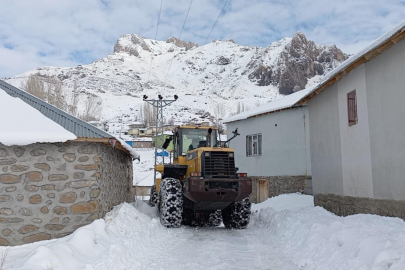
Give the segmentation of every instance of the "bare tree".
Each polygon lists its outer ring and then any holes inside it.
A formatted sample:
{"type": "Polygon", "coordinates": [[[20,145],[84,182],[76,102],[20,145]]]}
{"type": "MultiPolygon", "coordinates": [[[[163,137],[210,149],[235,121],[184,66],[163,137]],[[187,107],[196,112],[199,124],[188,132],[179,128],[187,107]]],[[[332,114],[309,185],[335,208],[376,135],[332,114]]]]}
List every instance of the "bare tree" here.
{"type": "Polygon", "coordinates": [[[45,76],[45,81],[47,92],[46,90],[47,98],[47,102],[63,110],[66,108],[66,104],[65,97],[63,91],[62,83],[57,77],[53,76],[47,76],[46,78],[45,76]]]}
{"type": "Polygon", "coordinates": [[[83,120],[87,122],[92,121],[97,121],[100,119],[100,115],[102,108],[102,103],[100,98],[95,95],[90,94],[87,98],[84,104],[84,109],[85,107],[84,113],[79,117],[83,120]]]}
{"type": "Polygon", "coordinates": [[[168,119],[167,124],[170,125],[174,125],[174,118],[172,117],[168,119]]]}
{"type": "Polygon", "coordinates": [[[255,105],[255,107],[259,107],[261,104],[260,100],[256,100],[255,105]]]}
{"type": "Polygon", "coordinates": [[[42,100],[46,101],[46,99],[45,86],[43,81],[40,76],[36,75],[30,75],[26,80],[21,83],[21,88],[27,92],[41,99],[42,100]]]}
{"type": "Polygon", "coordinates": [[[69,112],[71,115],[76,116],[78,115],[78,111],[79,95],[78,89],[76,81],[75,80],[73,87],[72,96],[70,101],[70,105],[68,106],[69,112]]]}
{"type": "Polygon", "coordinates": [[[157,108],[147,103],[145,103],[142,108],[140,115],[141,120],[145,126],[151,126],[156,125],[157,108]]]}
{"type": "Polygon", "coordinates": [[[220,120],[222,120],[222,119],[225,115],[225,110],[224,106],[223,106],[220,104],[216,104],[216,106],[214,108],[215,124],[218,128],[220,125],[220,120]]]}

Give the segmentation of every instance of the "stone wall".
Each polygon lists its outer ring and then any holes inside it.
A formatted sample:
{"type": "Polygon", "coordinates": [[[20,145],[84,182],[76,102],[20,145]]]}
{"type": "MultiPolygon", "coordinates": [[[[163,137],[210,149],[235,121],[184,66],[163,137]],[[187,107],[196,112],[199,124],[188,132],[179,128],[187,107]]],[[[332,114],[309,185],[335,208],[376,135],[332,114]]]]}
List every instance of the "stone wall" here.
{"type": "Polygon", "coordinates": [[[132,191],[132,158],[124,152],[102,143],[74,142],[51,144],[33,144],[26,146],[16,146],[8,147],[0,144],[0,245],[17,245],[66,236],[81,226],[89,224],[97,218],[101,218],[116,205],[128,200],[132,201],[135,196],[130,196],[132,191]]]}
{"type": "Polygon", "coordinates": [[[272,197],[288,193],[294,193],[298,192],[303,193],[306,186],[306,182],[307,176],[249,176],[252,180],[253,186],[252,184],[252,189],[251,201],[255,203],[257,202],[258,186],[258,180],[267,180],[269,183],[269,197],[272,197]]]}
{"type": "Polygon", "coordinates": [[[331,212],[332,212],[340,216],[346,216],[354,214],[358,214],[362,213],[367,214],[375,214],[383,216],[397,217],[401,218],[405,220],[405,201],[387,200],[364,198],[357,197],[343,196],[331,194],[318,194],[314,196],[314,202],[316,206],[320,206],[331,212]]]}

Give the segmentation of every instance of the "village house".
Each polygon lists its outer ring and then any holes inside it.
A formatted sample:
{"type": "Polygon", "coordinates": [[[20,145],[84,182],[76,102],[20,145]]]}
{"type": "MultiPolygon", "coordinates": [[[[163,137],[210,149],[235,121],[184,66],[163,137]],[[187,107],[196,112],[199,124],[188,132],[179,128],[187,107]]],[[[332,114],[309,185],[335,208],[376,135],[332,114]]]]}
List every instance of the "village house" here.
{"type": "Polygon", "coordinates": [[[101,130],[76,118],[37,98],[0,80],[0,199],[1,203],[0,214],[0,245],[17,245],[56,238],[65,236],[96,219],[101,218],[115,206],[125,201],[130,202],[134,201],[133,174],[133,159],[139,159],[139,155],[124,142],[101,130]]]}
{"type": "Polygon", "coordinates": [[[339,215],[366,213],[400,217],[405,219],[405,165],[405,127],[404,123],[405,109],[404,103],[405,97],[405,21],[379,38],[367,47],[347,60],[336,69],[330,73],[297,104],[308,104],[309,109],[311,133],[310,146],[315,205],[321,206],[339,215]]]}
{"type": "Polygon", "coordinates": [[[148,137],[136,137],[129,141],[125,141],[133,148],[152,148],[154,147],[153,143],[153,139],[148,137]]]}
{"type": "Polygon", "coordinates": [[[252,201],[260,202],[270,197],[284,193],[303,192],[311,193],[310,179],[311,171],[309,138],[308,111],[307,106],[295,106],[296,102],[302,98],[308,91],[304,90],[244,112],[227,118],[222,122],[227,124],[227,136],[229,140],[236,128],[240,135],[231,141],[229,146],[235,150],[235,161],[240,173],[246,173],[254,181],[252,201]]]}

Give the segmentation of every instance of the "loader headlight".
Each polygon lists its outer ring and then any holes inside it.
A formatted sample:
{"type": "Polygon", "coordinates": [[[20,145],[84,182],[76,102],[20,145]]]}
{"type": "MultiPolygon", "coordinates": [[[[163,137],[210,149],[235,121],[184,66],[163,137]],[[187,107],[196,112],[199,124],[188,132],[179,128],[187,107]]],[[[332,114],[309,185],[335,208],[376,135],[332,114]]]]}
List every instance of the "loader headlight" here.
{"type": "Polygon", "coordinates": [[[232,152],[230,152],[229,155],[229,157],[233,158],[234,157],[234,153],[232,152]]]}
{"type": "Polygon", "coordinates": [[[210,152],[204,152],[205,157],[209,157],[210,156],[210,152]]]}

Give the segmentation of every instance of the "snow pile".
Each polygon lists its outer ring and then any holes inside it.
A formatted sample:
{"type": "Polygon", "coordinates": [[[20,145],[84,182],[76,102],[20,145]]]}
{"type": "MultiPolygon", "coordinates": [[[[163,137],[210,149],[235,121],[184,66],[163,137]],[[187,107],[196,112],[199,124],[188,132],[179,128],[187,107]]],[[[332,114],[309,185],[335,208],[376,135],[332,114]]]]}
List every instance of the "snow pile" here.
{"type": "Polygon", "coordinates": [[[322,208],[313,206],[313,196],[290,194],[272,198],[260,204],[253,205],[251,223],[246,230],[226,230],[223,226],[195,228],[184,226],[178,229],[166,229],[160,223],[155,210],[140,200],[132,204],[124,203],[116,207],[105,217],[77,230],[72,234],[63,238],[14,247],[0,247],[0,254],[9,249],[3,268],[24,270],[33,269],[69,270],[150,269],[267,269],[300,270],[405,270],[405,223],[402,219],[367,215],[355,215],[347,217],[339,217],[328,212],[322,208]]]}
{"type": "Polygon", "coordinates": [[[313,207],[300,195],[282,195],[268,200],[262,204],[253,208],[257,211],[253,213],[251,226],[264,230],[263,235],[283,245],[286,253],[293,258],[293,263],[297,265],[304,270],[330,270],[337,269],[380,270],[384,269],[397,270],[405,269],[405,222],[398,218],[383,217],[375,215],[354,215],[346,217],[340,217],[333,214],[320,207],[313,207]],[[291,210],[281,210],[280,206],[284,205],[291,210]],[[304,207],[298,211],[299,204],[304,207]]]}
{"type": "Polygon", "coordinates": [[[4,91],[0,89],[0,142],[5,145],[9,146],[14,145],[26,145],[34,143],[41,143],[64,142],[68,140],[73,140],[77,138],[76,136],[42,114],[37,110],[24,102],[18,98],[11,97],[4,91]]]}

